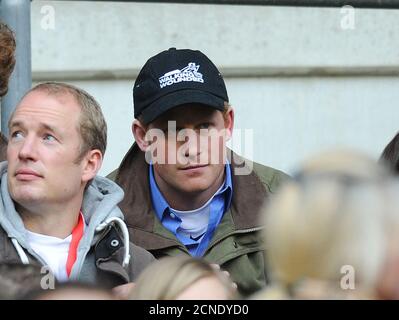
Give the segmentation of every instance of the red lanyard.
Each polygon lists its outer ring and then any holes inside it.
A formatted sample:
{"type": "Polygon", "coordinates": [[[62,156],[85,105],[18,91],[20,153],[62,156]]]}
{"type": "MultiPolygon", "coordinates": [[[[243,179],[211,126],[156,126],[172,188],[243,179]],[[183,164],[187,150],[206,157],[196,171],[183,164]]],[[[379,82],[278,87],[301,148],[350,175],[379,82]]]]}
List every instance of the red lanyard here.
{"type": "Polygon", "coordinates": [[[77,256],[77,249],[84,232],[84,221],[82,212],[80,210],[78,222],[72,232],[72,239],[70,244],[69,249],[66,266],[66,269],[68,277],[69,277],[73,266],[76,260],[77,256]]]}

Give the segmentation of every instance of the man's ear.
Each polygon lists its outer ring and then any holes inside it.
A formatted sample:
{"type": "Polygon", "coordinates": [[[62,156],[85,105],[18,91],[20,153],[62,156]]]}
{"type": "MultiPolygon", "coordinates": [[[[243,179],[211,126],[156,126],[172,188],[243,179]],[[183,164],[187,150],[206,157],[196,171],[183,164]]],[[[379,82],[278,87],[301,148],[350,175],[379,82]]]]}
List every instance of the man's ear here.
{"type": "Polygon", "coordinates": [[[135,141],[141,150],[141,151],[146,152],[149,146],[148,140],[147,142],[145,138],[146,134],[146,128],[139,120],[135,119],[132,124],[132,132],[135,139],[135,141]]]}
{"type": "Polygon", "coordinates": [[[234,127],[234,109],[230,106],[229,105],[228,109],[224,115],[224,120],[226,132],[226,141],[230,140],[232,136],[234,127]]]}
{"type": "Polygon", "coordinates": [[[83,159],[83,167],[82,180],[83,182],[87,182],[93,179],[96,175],[100,169],[102,164],[103,158],[101,151],[97,149],[95,149],[87,152],[87,153],[83,159]]]}

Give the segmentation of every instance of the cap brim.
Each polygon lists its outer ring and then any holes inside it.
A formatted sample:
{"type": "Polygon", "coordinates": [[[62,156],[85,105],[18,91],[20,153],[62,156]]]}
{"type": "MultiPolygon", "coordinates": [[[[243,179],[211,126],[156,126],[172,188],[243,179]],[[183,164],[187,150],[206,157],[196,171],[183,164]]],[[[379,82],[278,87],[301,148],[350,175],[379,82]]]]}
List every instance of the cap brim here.
{"type": "Polygon", "coordinates": [[[192,104],[192,103],[205,105],[216,109],[222,111],[224,110],[224,99],[206,92],[198,90],[192,89],[185,89],[170,93],[160,98],[154,102],[142,112],[142,119],[146,125],[147,124],[153,121],[167,111],[175,107],[186,104],[192,104]]]}

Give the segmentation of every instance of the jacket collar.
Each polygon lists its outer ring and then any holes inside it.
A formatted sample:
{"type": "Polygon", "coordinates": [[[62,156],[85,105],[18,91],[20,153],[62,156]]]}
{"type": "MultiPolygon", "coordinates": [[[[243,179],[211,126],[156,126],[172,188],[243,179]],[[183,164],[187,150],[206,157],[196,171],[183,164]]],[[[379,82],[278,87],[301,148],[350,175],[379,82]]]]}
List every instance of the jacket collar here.
{"type": "MultiPolygon", "coordinates": [[[[150,250],[158,249],[178,244],[175,240],[171,237],[154,233],[154,229],[157,223],[152,207],[150,192],[148,171],[148,165],[145,159],[145,155],[139,148],[135,142],[122,161],[116,176],[116,181],[123,189],[125,193],[125,197],[119,205],[122,211],[125,215],[125,220],[129,228],[135,229],[132,235],[133,241],[138,245],[150,250]]],[[[260,227],[259,217],[263,204],[268,197],[269,193],[253,170],[249,175],[234,175],[235,170],[242,168],[243,159],[228,148],[228,157],[231,165],[233,186],[233,194],[231,206],[231,211],[235,231],[260,227]]]]}
{"type": "Polygon", "coordinates": [[[124,245],[130,245],[123,242],[124,241],[120,236],[114,225],[109,227],[103,234],[101,238],[97,243],[94,250],[95,260],[96,265],[100,270],[111,273],[117,276],[119,276],[121,284],[130,282],[134,279],[130,279],[130,278],[126,270],[122,265],[124,257],[124,245]]]}

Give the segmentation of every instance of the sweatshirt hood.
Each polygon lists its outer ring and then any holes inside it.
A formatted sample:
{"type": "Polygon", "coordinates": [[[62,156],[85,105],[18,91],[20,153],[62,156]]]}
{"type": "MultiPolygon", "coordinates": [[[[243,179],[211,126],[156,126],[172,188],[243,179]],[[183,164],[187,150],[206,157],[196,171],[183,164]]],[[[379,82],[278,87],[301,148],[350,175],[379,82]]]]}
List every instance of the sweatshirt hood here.
{"type": "MultiPolygon", "coordinates": [[[[80,271],[86,256],[90,249],[96,242],[101,235],[106,225],[113,221],[117,220],[121,229],[126,228],[123,222],[123,215],[117,204],[124,198],[124,192],[116,183],[104,177],[96,176],[85,190],[83,201],[81,209],[87,226],[78,247],[77,258],[71,272],[70,280],[76,278],[80,271]]],[[[9,238],[15,239],[13,242],[15,247],[15,240],[26,250],[41,261],[40,257],[37,256],[30,247],[27,241],[27,231],[20,216],[16,210],[14,203],[9,194],[7,178],[7,162],[0,162],[0,225],[6,232],[9,238]]],[[[125,238],[125,246],[129,246],[129,240],[125,238]]]]}

